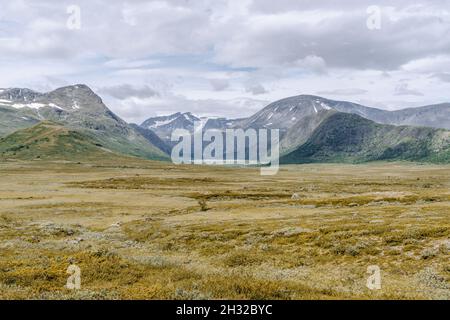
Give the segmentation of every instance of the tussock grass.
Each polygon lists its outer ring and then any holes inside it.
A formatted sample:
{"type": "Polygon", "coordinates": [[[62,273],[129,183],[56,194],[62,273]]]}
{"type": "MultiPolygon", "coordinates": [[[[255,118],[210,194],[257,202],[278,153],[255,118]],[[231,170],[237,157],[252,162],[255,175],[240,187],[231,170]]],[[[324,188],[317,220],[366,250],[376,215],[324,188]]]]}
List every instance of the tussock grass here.
{"type": "Polygon", "coordinates": [[[15,162],[0,163],[0,293],[0,298],[9,299],[318,299],[450,299],[450,240],[450,168],[446,166],[417,166],[405,163],[361,165],[307,165],[282,167],[278,175],[270,178],[260,176],[257,168],[242,169],[207,166],[179,166],[131,159],[123,163],[94,164],[15,162]],[[73,291],[64,288],[68,275],[66,271],[70,264],[77,264],[82,270],[82,289],[73,291]],[[372,291],[365,287],[368,265],[378,265],[382,271],[382,290],[372,291]]]}

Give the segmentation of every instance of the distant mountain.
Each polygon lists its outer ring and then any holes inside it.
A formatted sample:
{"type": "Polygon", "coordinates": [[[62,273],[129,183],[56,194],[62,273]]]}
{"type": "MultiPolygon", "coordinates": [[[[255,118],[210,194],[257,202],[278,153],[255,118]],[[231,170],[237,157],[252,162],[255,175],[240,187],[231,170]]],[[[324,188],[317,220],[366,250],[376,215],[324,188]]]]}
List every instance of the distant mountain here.
{"type": "Polygon", "coordinates": [[[425,127],[397,126],[379,124],[355,114],[350,114],[338,112],[324,114],[323,119],[307,140],[293,151],[281,157],[280,162],[285,164],[290,163],[331,162],[362,162],[380,160],[401,160],[450,163],[450,131],[446,130],[425,127]]]}
{"type": "Polygon", "coordinates": [[[42,94],[32,90],[25,88],[10,88],[8,89],[0,89],[0,98],[5,100],[6,101],[12,101],[25,103],[34,101],[36,98],[42,96],[42,94]]]}
{"type": "Polygon", "coordinates": [[[185,129],[192,132],[195,121],[203,121],[205,129],[248,128],[253,128],[257,129],[261,128],[276,129],[280,129],[284,132],[305,117],[317,114],[319,111],[333,109],[326,102],[312,96],[297,96],[299,97],[288,98],[272,103],[252,116],[247,118],[237,119],[215,118],[202,118],[195,116],[190,113],[176,113],[168,116],[164,116],[149,118],[141,124],[141,127],[153,130],[160,137],[165,140],[170,138],[172,131],[176,129],[185,129]]]}
{"type": "Polygon", "coordinates": [[[145,138],[155,146],[167,154],[171,154],[171,147],[166,143],[155,133],[151,130],[138,126],[140,125],[134,124],[133,123],[129,125],[136,130],[138,132],[145,138]]]}
{"type": "Polygon", "coordinates": [[[189,112],[184,113],[179,112],[166,116],[152,117],[144,121],[140,126],[142,128],[151,130],[157,134],[166,144],[173,146],[174,142],[171,141],[172,132],[177,129],[184,129],[193,133],[195,122],[201,123],[204,130],[211,129],[224,129],[232,126],[235,120],[227,120],[226,118],[210,117],[198,117],[189,112]]]}
{"type": "Polygon", "coordinates": [[[340,112],[356,114],[370,120],[384,124],[425,126],[439,128],[450,129],[450,104],[444,104],[390,111],[367,107],[351,102],[331,100],[316,96],[308,95],[300,95],[283,99],[272,103],[254,115],[241,121],[236,125],[246,128],[277,128],[283,130],[291,128],[295,123],[303,118],[316,114],[322,110],[335,110],[340,112]]]}
{"type": "MultiPolygon", "coordinates": [[[[388,150],[397,144],[405,133],[405,139],[421,139],[421,144],[426,142],[421,135],[416,136],[416,132],[435,132],[430,128],[414,128],[404,127],[398,132],[399,136],[395,137],[394,126],[377,127],[377,123],[382,124],[422,126],[441,128],[450,128],[450,104],[445,104],[392,111],[382,110],[344,101],[336,101],[310,95],[301,95],[283,99],[272,103],[248,118],[236,119],[228,119],[224,118],[210,119],[199,118],[189,113],[176,113],[169,116],[152,118],[145,121],[141,126],[151,129],[169,145],[174,146],[169,137],[174,129],[184,129],[193,132],[194,121],[201,121],[204,125],[204,130],[213,128],[223,130],[227,128],[258,129],[262,128],[273,129],[280,129],[280,154],[286,156],[284,160],[299,161],[299,148],[305,144],[310,143],[309,147],[316,144],[310,140],[320,127],[322,131],[325,124],[336,129],[335,136],[339,136],[344,144],[346,134],[351,134],[347,130],[348,122],[355,121],[356,127],[360,129],[366,126],[380,128],[391,128],[392,135],[382,137],[391,141],[376,140],[380,145],[372,145],[373,150],[380,150],[376,147],[388,150]],[[343,125],[341,116],[347,121],[343,127],[334,127],[333,122],[340,120],[339,124],[343,125]],[[339,129],[343,133],[338,135],[339,129]],[[344,115],[356,115],[351,117],[344,115]]],[[[355,151],[353,159],[342,156],[345,161],[359,161],[382,158],[387,156],[378,154],[371,157],[367,153],[363,155],[355,151]]],[[[419,150],[411,143],[404,144],[402,139],[401,148],[411,147],[411,152],[421,152],[428,150],[430,155],[435,153],[433,150],[423,149],[419,150]]],[[[425,159],[425,156],[406,156],[406,151],[399,156],[393,158],[425,159]]],[[[329,160],[334,157],[330,155],[322,157],[329,160]]],[[[306,161],[315,161],[313,157],[306,161]]],[[[334,141],[335,145],[339,145],[338,141],[334,141]]],[[[369,142],[373,142],[371,137],[369,142]]]]}
{"type": "Polygon", "coordinates": [[[280,146],[280,154],[285,154],[295,149],[306,142],[317,127],[326,119],[338,111],[322,109],[316,113],[303,117],[288,129],[286,131],[281,137],[280,146]]]}
{"type": "Polygon", "coordinates": [[[80,132],[69,129],[59,124],[49,121],[43,121],[34,126],[25,129],[19,130],[3,138],[0,138],[0,158],[5,159],[11,158],[25,160],[45,159],[58,160],[67,160],[71,161],[76,160],[99,159],[109,158],[113,157],[120,158],[121,156],[113,153],[112,151],[105,148],[98,142],[80,132]]]}
{"type": "MultiPolygon", "coordinates": [[[[205,129],[213,128],[217,129],[234,128],[255,128],[280,129],[282,137],[290,128],[311,125],[302,120],[306,118],[313,119],[323,111],[333,110],[346,113],[356,114],[370,120],[383,124],[425,126],[437,128],[450,129],[450,104],[444,104],[390,111],[373,108],[346,101],[337,101],[311,95],[299,95],[275,101],[248,118],[236,119],[216,118],[207,120],[205,129]]],[[[141,127],[151,129],[161,138],[167,142],[173,130],[182,128],[192,132],[194,121],[205,120],[190,113],[178,113],[172,115],[150,118],[142,123],[141,127]]],[[[285,142],[285,148],[293,147],[285,142]]]]}
{"type": "Polygon", "coordinates": [[[301,95],[283,99],[270,104],[249,118],[233,122],[233,127],[250,128],[255,128],[280,129],[281,145],[281,150],[282,154],[291,151],[306,141],[310,135],[322,121],[330,115],[330,111],[355,114],[367,119],[383,124],[401,125],[424,126],[450,129],[450,104],[445,104],[406,109],[395,111],[389,111],[363,106],[355,103],[343,101],[335,101],[316,96],[308,95],[301,95]]]}
{"type": "Polygon", "coordinates": [[[185,129],[191,131],[193,131],[195,121],[200,121],[200,118],[196,117],[189,112],[184,113],[178,112],[171,115],[165,116],[153,117],[146,120],[140,125],[143,128],[151,130],[157,134],[160,138],[167,142],[170,142],[172,132],[177,129],[185,129]]]}
{"type": "Polygon", "coordinates": [[[316,114],[323,110],[329,110],[333,108],[324,100],[319,99],[312,96],[298,96],[280,100],[270,104],[249,118],[243,119],[235,123],[235,127],[250,128],[258,129],[259,128],[278,129],[285,131],[290,128],[303,118],[316,114]]]}
{"type": "Polygon", "coordinates": [[[168,155],[153,144],[149,137],[145,137],[134,128],[121,119],[106,107],[99,96],[94,93],[88,86],[79,84],[60,88],[48,93],[40,93],[27,89],[0,89],[0,125],[1,129],[0,134],[3,136],[16,130],[28,127],[44,120],[49,120],[58,122],[69,128],[77,130],[93,138],[104,146],[119,153],[153,159],[168,160],[168,155]]]}
{"type": "MultiPolygon", "coordinates": [[[[443,104],[439,104],[415,108],[409,108],[396,111],[389,112],[390,116],[386,123],[397,125],[404,125],[425,126],[437,128],[441,128],[450,129],[450,103],[445,103],[443,104]]],[[[378,121],[378,122],[385,123],[382,121],[378,121]]],[[[374,121],[377,121],[375,118],[374,121]]]]}

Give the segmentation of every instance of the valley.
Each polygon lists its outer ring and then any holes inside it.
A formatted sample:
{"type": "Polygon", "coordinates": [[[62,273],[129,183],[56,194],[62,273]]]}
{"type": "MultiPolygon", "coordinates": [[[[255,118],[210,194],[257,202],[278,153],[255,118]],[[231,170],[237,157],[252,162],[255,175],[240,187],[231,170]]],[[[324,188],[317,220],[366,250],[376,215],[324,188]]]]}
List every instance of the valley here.
{"type": "MultiPolygon", "coordinates": [[[[389,300],[389,306],[400,300],[450,300],[450,0],[438,1],[272,1],[268,0],[228,1],[46,1],[1,1],[0,30],[0,147],[0,300],[20,301],[5,304],[15,316],[20,311],[48,316],[49,310],[42,300],[83,300],[93,306],[97,300],[116,301],[99,307],[100,316],[141,313],[168,318],[290,318],[311,310],[315,315],[332,310],[334,315],[361,315],[351,306],[322,307],[316,300],[389,300]],[[18,308],[23,300],[33,300],[32,308],[18,308]],[[138,303],[120,303],[124,300],[146,300],[138,303]]],[[[417,304],[398,303],[402,314],[435,311],[417,304]]],[[[76,308],[50,309],[55,316],[83,312],[83,301],[76,308]]],[[[386,312],[377,301],[377,312],[386,312]]]]}
{"type": "Polygon", "coordinates": [[[405,162],[376,162],[369,164],[311,164],[282,166],[277,176],[263,177],[257,168],[230,168],[215,166],[176,165],[133,158],[104,157],[95,161],[3,160],[0,164],[0,298],[5,299],[379,299],[450,299],[450,222],[448,218],[450,207],[450,167],[446,165],[421,165],[405,162]],[[81,289],[73,290],[66,289],[67,267],[74,264],[81,269],[81,289]],[[379,266],[381,273],[381,290],[371,290],[366,286],[368,277],[367,268],[374,265],[379,266]]]}
{"type": "MultiPolygon", "coordinates": [[[[0,299],[450,299],[450,220],[450,134],[445,104],[420,108],[394,113],[349,103],[302,95],[274,102],[250,117],[241,119],[199,118],[188,112],[152,118],[139,125],[126,123],[104,105],[102,99],[85,85],[73,85],[42,94],[26,89],[4,89],[0,98],[0,299]],[[176,164],[169,162],[172,146],[170,135],[177,129],[192,131],[197,120],[205,124],[202,130],[215,129],[222,134],[228,129],[279,129],[281,150],[280,167],[273,176],[260,175],[263,167],[223,166],[176,164]],[[381,289],[366,286],[372,269],[380,270],[381,289]],[[79,284],[67,287],[69,268],[81,273],[79,284]],[[407,125],[428,123],[429,127],[407,125]]],[[[235,154],[246,149],[245,142],[228,153],[235,154]]]]}

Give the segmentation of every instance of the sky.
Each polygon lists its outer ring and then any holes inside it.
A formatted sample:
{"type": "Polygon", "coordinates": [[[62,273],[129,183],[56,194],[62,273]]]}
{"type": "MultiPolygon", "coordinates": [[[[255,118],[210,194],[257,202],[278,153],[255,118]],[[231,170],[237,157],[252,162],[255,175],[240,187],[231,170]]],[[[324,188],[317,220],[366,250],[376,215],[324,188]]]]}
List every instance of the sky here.
{"type": "Polygon", "coordinates": [[[168,0],[164,1],[74,0],[67,1],[33,0],[0,0],[0,88],[25,87],[44,92],[63,86],[81,83],[86,84],[102,97],[108,107],[127,121],[139,123],[148,117],[188,111],[200,116],[221,116],[233,118],[249,116],[271,102],[286,97],[302,94],[319,95],[330,99],[351,101],[374,107],[391,110],[445,102],[450,102],[450,0],[394,1],[358,0],[339,1],[295,0],[168,0]]]}

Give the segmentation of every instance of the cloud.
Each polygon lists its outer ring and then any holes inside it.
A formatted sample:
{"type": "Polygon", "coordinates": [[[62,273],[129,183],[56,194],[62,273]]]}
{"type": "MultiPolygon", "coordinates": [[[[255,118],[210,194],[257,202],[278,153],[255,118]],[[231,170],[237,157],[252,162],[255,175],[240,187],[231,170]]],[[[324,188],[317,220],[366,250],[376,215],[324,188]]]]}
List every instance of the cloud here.
{"type": "Polygon", "coordinates": [[[214,91],[222,91],[228,88],[229,86],[230,85],[228,80],[226,79],[210,79],[209,81],[214,91]]]}
{"type": "MultiPolygon", "coordinates": [[[[338,6],[330,4],[330,1],[325,1],[326,5],[303,1],[299,4],[287,6],[290,10],[279,10],[278,3],[270,6],[272,12],[266,6],[264,10],[253,14],[242,20],[240,32],[231,35],[231,41],[218,43],[216,47],[219,61],[237,66],[246,66],[263,67],[269,65],[278,65],[293,66],[295,62],[314,55],[326,61],[328,67],[359,69],[369,68],[383,70],[395,69],[412,60],[434,55],[444,54],[450,50],[450,38],[444,36],[448,34],[450,16],[447,11],[433,4],[422,2],[420,6],[413,6],[402,0],[394,9],[385,1],[381,1],[380,6],[382,13],[382,28],[376,31],[367,29],[366,22],[368,15],[365,9],[373,3],[366,1],[352,2],[353,6],[340,2],[338,6]],[[423,15],[427,10],[436,14],[423,15]]],[[[254,3],[253,8],[258,5],[254,3]]]]}
{"type": "Polygon", "coordinates": [[[140,123],[150,117],[155,116],[167,115],[179,112],[185,112],[189,111],[198,116],[217,116],[231,118],[240,118],[249,116],[258,111],[268,104],[270,101],[253,99],[243,97],[231,99],[190,99],[180,95],[173,95],[172,96],[145,98],[146,99],[137,98],[133,98],[122,100],[108,98],[105,102],[110,106],[112,110],[125,119],[130,122],[136,123],[140,123]]]}
{"type": "Polygon", "coordinates": [[[395,89],[394,94],[398,96],[404,95],[423,96],[424,94],[418,90],[410,89],[408,84],[406,83],[400,83],[395,89]]]}
{"type": "Polygon", "coordinates": [[[309,55],[302,59],[297,59],[299,60],[294,61],[294,66],[298,67],[302,69],[308,70],[319,73],[323,73],[326,72],[326,63],[324,59],[320,57],[313,55],[309,55]]]}
{"type": "Polygon", "coordinates": [[[444,82],[446,82],[450,83],[450,72],[439,72],[441,73],[436,73],[431,75],[432,78],[436,78],[444,82]]]}
{"type": "Polygon", "coordinates": [[[361,95],[367,93],[368,91],[363,89],[353,88],[350,88],[346,89],[342,89],[330,90],[318,91],[317,94],[322,95],[341,95],[346,96],[357,95],[361,95]]]}
{"type": "MultiPolygon", "coordinates": [[[[133,118],[133,110],[138,114],[152,112],[152,108],[178,103],[177,108],[203,109],[204,103],[195,101],[214,101],[223,106],[222,101],[231,101],[237,97],[250,99],[264,94],[264,99],[275,100],[297,94],[319,93],[340,96],[356,96],[391,108],[402,95],[410,105],[418,103],[435,103],[450,99],[449,73],[450,67],[450,17],[449,0],[421,0],[375,1],[381,11],[381,30],[367,29],[367,8],[374,4],[372,0],[324,1],[308,0],[228,0],[209,1],[163,0],[153,1],[143,0],[112,2],[104,0],[61,0],[57,5],[51,0],[2,1],[0,16],[0,73],[6,76],[0,78],[0,86],[11,87],[54,88],[62,84],[87,83],[111,99],[111,106],[121,116],[133,118]],[[67,29],[67,6],[76,3],[81,8],[81,30],[67,29]],[[402,79],[411,79],[403,85],[402,79]]],[[[239,109],[229,105],[233,114],[239,109]]]]}
{"type": "Polygon", "coordinates": [[[245,91],[254,95],[258,95],[268,93],[268,92],[264,87],[263,85],[259,84],[250,84],[245,87],[245,91]]]}
{"type": "Polygon", "coordinates": [[[134,87],[128,84],[121,84],[123,85],[118,85],[107,87],[103,87],[99,89],[99,93],[106,94],[118,99],[126,99],[134,97],[137,98],[148,98],[156,96],[159,96],[159,93],[152,88],[148,87],[149,86],[134,87]]]}
{"type": "Polygon", "coordinates": [[[159,60],[155,59],[129,59],[123,58],[121,59],[111,59],[104,63],[105,66],[109,68],[124,69],[145,68],[150,67],[154,67],[154,66],[159,64],[160,62],[159,60]]]}
{"type": "Polygon", "coordinates": [[[57,6],[51,0],[43,0],[38,7],[32,1],[22,0],[20,5],[5,5],[2,11],[16,28],[11,28],[12,37],[20,40],[0,48],[1,54],[41,57],[68,58],[91,54],[121,59],[132,57],[137,59],[152,55],[210,54],[213,61],[231,66],[262,68],[275,65],[286,68],[298,65],[303,68],[322,68],[325,60],[328,67],[355,68],[395,69],[413,60],[450,52],[450,40],[448,36],[450,20],[449,10],[440,2],[423,1],[413,4],[403,0],[398,1],[394,8],[388,0],[378,1],[382,16],[382,29],[374,31],[367,28],[367,7],[373,4],[372,0],[349,1],[337,4],[330,1],[284,1],[273,3],[266,1],[183,1],[179,0],[161,1],[136,1],[108,6],[104,0],[82,0],[76,1],[81,10],[81,30],[69,30],[66,25],[69,17],[66,11],[69,1],[57,6]]]}
{"type": "Polygon", "coordinates": [[[434,55],[418,59],[412,60],[405,64],[401,66],[401,69],[407,72],[426,73],[435,72],[437,73],[443,70],[450,70],[450,54],[442,54],[440,55],[434,55]]]}

